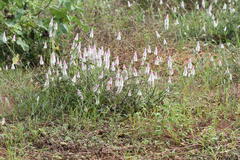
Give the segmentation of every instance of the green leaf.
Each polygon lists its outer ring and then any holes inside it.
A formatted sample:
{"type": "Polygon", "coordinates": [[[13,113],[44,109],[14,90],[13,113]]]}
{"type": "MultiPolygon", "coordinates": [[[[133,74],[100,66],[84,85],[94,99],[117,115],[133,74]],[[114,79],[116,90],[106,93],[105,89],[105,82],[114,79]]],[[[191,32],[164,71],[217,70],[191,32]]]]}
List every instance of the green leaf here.
{"type": "Polygon", "coordinates": [[[20,46],[21,46],[24,51],[29,51],[29,46],[25,41],[20,38],[17,38],[19,39],[15,42],[20,46]]]}
{"type": "Polygon", "coordinates": [[[0,10],[2,10],[6,5],[6,3],[2,1],[0,1],[0,10]]]}
{"type": "Polygon", "coordinates": [[[63,33],[68,33],[69,31],[69,29],[67,25],[62,23],[59,25],[60,32],[61,31],[63,33]]]}

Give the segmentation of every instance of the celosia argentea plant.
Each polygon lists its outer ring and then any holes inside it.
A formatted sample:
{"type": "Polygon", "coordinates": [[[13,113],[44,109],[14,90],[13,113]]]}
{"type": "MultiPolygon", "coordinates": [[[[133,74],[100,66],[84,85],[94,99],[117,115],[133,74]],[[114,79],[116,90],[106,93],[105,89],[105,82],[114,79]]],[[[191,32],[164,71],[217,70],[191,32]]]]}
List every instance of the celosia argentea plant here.
{"type": "MultiPolygon", "coordinates": [[[[127,66],[121,63],[118,56],[112,57],[110,49],[98,48],[94,44],[84,48],[82,47],[77,34],[72,44],[70,56],[68,57],[60,57],[53,51],[50,57],[50,65],[45,75],[42,94],[37,95],[37,107],[34,107],[33,112],[35,113],[50,112],[53,110],[55,111],[51,113],[64,113],[72,111],[77,111],[77,113],[91,115],[97,112],[100,113],[110,113],[114,112],[124,115],[139,111],[144,108],[149,109],[153,106],[160,105],[162,102],[167,88],[157,83],[159,80],[158,74],[152,70],[149,64],[146,60],[147,53],[145,49],[141,63],[142,67],[134,68],[135,64],[139,61],[136,52],[133,57],[132,63],[127,66]]],[[[39,64],[44,66],[44,59],[41,55],[39,64]]],[[[172,70],[172,61],[169,59],[169,69],[172,70]]],[[[93,38],[93,29],[90,33],[90,38],[93,38]]],[[[119,34],[117,38],[119,40],[121,35],[119,34]]],[[[157,57],[155,61],[159,61],[159,57],[157,57]]]]}

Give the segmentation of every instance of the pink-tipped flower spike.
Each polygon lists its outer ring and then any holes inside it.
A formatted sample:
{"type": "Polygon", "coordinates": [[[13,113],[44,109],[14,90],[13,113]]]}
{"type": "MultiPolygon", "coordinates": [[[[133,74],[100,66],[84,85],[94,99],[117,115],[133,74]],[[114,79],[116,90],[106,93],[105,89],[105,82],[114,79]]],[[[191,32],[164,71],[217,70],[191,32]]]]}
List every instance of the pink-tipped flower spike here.
{"type": "Polygon", "coordinates": [[[214,62],[214,57],[212,55],[210,58],[211,63],[212,62],[214,62]]]}
{"type": "Polygon", "coordinates": [[[13,63],[11,66],[12,71],[13,70],[15,70],[15,65],[13,63]]]}
{"type": "Polygon", "coordinates": [[[213,7],[211,3],[207,11],[208,15],[210,16],[214,15],[212,13],[212,7],[213,7]]]}
{"type": "MultiPolygon", "coordinates": [[[[1,126],[3,126],[7,123],[6,122],[5,118],[2,118],[1,123],[0,122],[1,126]]],[[[7,96],[6,98],[5,96],[5,102],[6,100],[7,96]]]]}
{"type": "Polygon", "coordinates": [[[169,15],[167,14],[164,21],[164,26],[165,30],[168,30],[169,28],[169,15]]]}
{"type": "Polygon", "coordinates": [[[124,85],[124,80],[122,76],[120,74],[120,77],[116,79],[115,85],[117,88],[116,94],[117,92],[117,94],[121,93],[122,90],[124,85]]]}
{"type": "Polygon", "coordinates": [[[67,77],[67,68],[64,66],[63,65],[62,72],[63,77],[67,77]]]}
{"type": "Polygon", "coordinates": [[[176,25],[176,26],[180,24],[177,18],[174,24],[176,25]]]}
{"type": "Polygon", "coordinates": [[[169,85],[166,89],[166,93],[167,91],[169,94],[170,90],[170,88],[169,85]]]}
{"type": "Polygon", "coordinates": [[[191,70],[191,75],[194,76],[195,74],[195,67],[193,66],[191,70]]]}
{"type": "Polygon", "coordinates": [[[133,62],[137,62],[138,60],[137,52],[134,52],[133,61],[133,62]]]}
{"type": "Polygon", "coordinates": [[[229,76],[229,80],[232,81],[232,74],[230,72],[229,76]]]}
{"type": "Polygon", "coordinates": [[[103,64],[102,59],[100,56],[97,60],[97,67],[102,67],[102,62],[103,64]]]}
{"type": "Polygon", "coordinates": [[[159,48],[155,47],[154,55],[156,55],[157,57],[158,53],[158,49],[159,48]]]}
{"type": "Polygon", "coordinates": [[[110,66],[110,50],[108,49],[109,50],[105,53],[104,58],[105,65],[105,69],[109,70],[110,66]]]}
{"type": "Polygon", "coordinates": [[[16,40],[16,35],[13,35],[12,40],[14,43],[16,40]]]}
{"type": "Polygon", "coordinates": [[[65,60],[63,62],[63,67],[67,69],[68,69],[68,66],[65,60]]]}
{"type": "Polygon", "coordinates": [[[111,71],[115,72],[114,71],[116,70],[115,66],[115,62],[112,62],[111,67],[111,71]]]}
{"type": "Polygon", "coordinates": [[[122,39],[121,36],[121,32],[118,32],[117,36],[117,40],[120,41],[122,39]]]}
{"type": "Polygon", "coordinates": [[[218,20],[215,20],[214,18],[213,23],[214,28],[216,28],[218,25],[218,20]]]}
{"type": "Polygon", "coordinates": [[[116,75],[116,79],[119,78],[120,78],[120,70],[118,68],[116,75]]]}
{"type": "Polygon", "coordinates": [[[185,65],[183,75],[185,78],[188,74],[188,69],[185,65]]]}
{"type": "Polygon", "coordinates": [[[223,44],[221,42],[220,47],[221,49],[225,48],[223,44]]]}
{"type": "Polygon", "coordinates": [[[136,77],[138,76],[138,73],[136,68],[134,66],[133,71],[133,76],[136,77]]]}
{"type": "Polygon", "coordinates": [[[78,41],[79,39],[79,34],[77,33],[74,39],[74,41],[78,41]]]}
{"type": "Polygon", "coordinates": [[[53,17],[52,17],[49,24],[49,28],[51,28],[52,30],[54,23],[53,17]]]}
{"type": "Polygon", "coordinates": [[[148,53],[152,53],[151,47],[152,46],[148,45],[148,50],[147,51],[148,53]]]}
{"type": "Polygon", "coordinates": [[[124,81],[128,80],[128,72],[126,67],[125,66],[124,64],[122,73],[124,81]]]}
{"type": "Polygon", "coordinates": [[[128,0],[127,4],[128,2],[128,4],[129,9],[132,5],[128,0]]]}
{"type": "Polygon", "coordinates": [[[222,64],[222,61],[220,60],[219,59],[218,64],[221,68],[222,64]]]}
{"type": "Polygon", "coordinates": [[[151,69],[150,68],[150,64],[148,62],[147,65],[145,69],[145,74],[149,74],[151,69]]]}
{"type": "Polygon", "coordinates": [[[199,53],[201,49],[200,47],[200,43],[201,42],[197,41],[197,45],[195,49],[196,53],[199,53]]]}
{"type": "Polygon", "coordinates": [[[161,38],[160,37],[160,35],[158,31],[155,31],[157,39],[161,38]]]}
{"type": "Polygon", "coordinates": [[[39,60],[40,65],[44,65],[44,63],[42,55],[40,57],[40,62],[39,60]]]}
{"type": "Polygon", "coordinates": [[[225,33],[227,31],[227,27],[225,26],[223,30],[225,33]]]}
{"type": "Polygon", "coordinates": [[[54,51],[53,51],[50,57],[50,62],[51,66],[54,66],[56,63],[56,55],[54,51]]]}
{"type": "Polygon", "coordinates": [[[5,31],[3,33],[2,39],[3,43],[7,43],[7,39],[5,31]]]}
{"type": "Polygon", "coordinates": [[[75,50],[77,43],[74,41],[73,40],[71,47],[72,52],[74,50],[75,50]]]}
{"type": "Polygon", "coordinates": [[[49,24],[49,36],[50,38],[53,37],[53,32],[54,22],[52,17],[49,24]]]}
{"type": "Polygon", "coordinates": [[[225,2],[222,9],[225,11],[227,10],[227,4],[225,2]]]}
{"type": "Polygon", "coordinates": [[[172,80],[171,77],[168,77],[168,83],[171,84],[172,84],[172,80]]]}
{"type": "Polygon", "coordinates": [[[185,9],[185,5],[184,0],[183,2],[182,0],[180,5],[182,9],[185,9]]]}
{"type": "Polygon", "coordinates": [[[77,90],[77,95],[81,98],[79,99],[83,100],[83,96],[82,92],[78,89],[77,90]]]}
{"type": "Polygon", "coordinates": [[[46,80],[44,84],[44,87],[48,87],[49,85],[49,77],[47,73],[46,75],[46,80]]]}
{"type": "Polygon", "coordinates": [[[54,26],[54,30],[53,35],[55,38],[56,34],[57,30],[58,30],[58,23],[55,23],[54,26]]]}
{"type": "Polygon", "coordinates": [[[151,72],[148,79],[148,83],[153,86],[154,86],[155,76],[153,72],[151,70],[151,72]]]}
{"type": "Polygon", "coordinates": [[[172,56],[169,56],[167,61],[168,69],[172,69],[172,65],[173,61],[171,57],[172,56]]]}
{"type": "Polygon", "coordinates": [[[111,89],[113,86],[113,82],[112,78],[110,78],[107,83],[106,88],[107,91],[111,90],[111,89]]]}
{"type": "Polygon", "coordinates": [[[165,38],[163,41],[164,46],[165,45],[167,45],[167,42],[165,38]]]}
{"type": "Polygon", "coordinates": [[[105,61],[105,69],[108,70],[109,70],[110,66],[110,59],[108,57],[105,61]]]}
{"type": "Polygon", "coordinates": [[[163,0],[160,0],[159,4],[162,5],[163,5],[163,0]]]}
{"type": "Polygon", "coordinates": [[[126,71],[127,71],[127,69],[125,65],[123,65],[123,70],[126,71]]]}
{"type": "Polygon", "coordinates": [[[158,55],[155,59],[154,63],[155,65],[159,65],[160,63],[159,57],[158,55]]]}
{"type": "Polygon", "coordinates": [[[145,47],[142,59],[145,63],[147,56],[147,49],[145,47]]]}
{"type": "Polygon", "coordinates": [[[173,13],[177,13],[177,9],[178,8],[175,7],[171,8],[173,13]]]}
{"type": "Polygon", "coordinates": [[[75,84],[77,80],[76,76],[75,74],[71,81],[75,84]]]}
{"type": "Polygon", "coordinates": [[[47,41],[46,43],[45,41],[44,46],[44,47],[42,48],[47,49],[47,41]]]}
{"type": "Polygon", "coordinates": [[[98,105],[100,104],[99,96],[98,98],[97,96],[95,104],[98,105]]]}
{"type": "Polygon", "coordinates": [[[122,76],[120,76],[120,85],[118,89],[119,89],[118,92],[119,94],[121,92],[124,86],[124,80],[122,76]]]}
{"type": "Polygon", "coordinates": [[[130,98],[132,96],[132,92],[133,91],[129,90],[128,95],[130,98]]]}
{"type": "Polygon", "coordinates": [[[58,67],[61,68],[63,67],[63,63],[62,60],[60,60],[56,63],[58,63],[58,67]]]}
{"type": "Polygon", "coordinates": [[[62,71],[62,75],[65,77],[67,77],[67,63],[66,65],[64,64],[63,63],[62,71]]]}
{"type": "Polygon", "coordinates": [[[94,36],[94,34],[93,27],[90,32],[90,38],[93,38],[94,36]]]}
{"type": "Polygon", "coordinates": [[[193,67],[191,57],[188,61],[188,67],[187,67],[190,71],[192,68],[193,67]]]}
{"type": "Polygon", "coordinates": [[[79,42],[77,46],[78,54],[81,54],[81,42],[79,42]]]}
{"type": "Polygon", "coordinates": [[[80,72],[77,72],[76,78],[77,77],[79,80],[80,76],[80,72]]]}
{"type": "Polygon", "coordinates": [[[205,2],[205,0],[202,0],[202,6],[205,10],[206,5],[205,2]]]}
{"type": "Polygon", "coordinates": [[[195,6],[196,10],[199,10],[200,9],[198,1],[197,0],[195,6]]]}

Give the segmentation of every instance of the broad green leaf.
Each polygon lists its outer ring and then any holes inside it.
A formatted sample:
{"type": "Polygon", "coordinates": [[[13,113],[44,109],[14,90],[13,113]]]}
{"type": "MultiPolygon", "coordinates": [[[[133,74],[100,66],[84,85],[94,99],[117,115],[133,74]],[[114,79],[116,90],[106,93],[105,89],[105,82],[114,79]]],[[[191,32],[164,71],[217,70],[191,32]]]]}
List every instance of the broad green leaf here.
{"type": "Polygon", "coordinates": [[[24,51],[28,51],[29,50],[29,46],[28,43],[27,45],[25,41],[20,38],[17,38],[19,39],[15,42],[20,46],[21,46],[24,51]]]}

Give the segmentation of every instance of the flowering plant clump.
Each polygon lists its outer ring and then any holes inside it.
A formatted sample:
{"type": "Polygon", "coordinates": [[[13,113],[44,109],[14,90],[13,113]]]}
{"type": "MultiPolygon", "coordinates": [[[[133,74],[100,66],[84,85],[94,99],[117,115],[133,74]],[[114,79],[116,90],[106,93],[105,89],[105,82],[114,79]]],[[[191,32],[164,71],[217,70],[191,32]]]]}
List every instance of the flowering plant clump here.
{"type": "MultiPolygon", "coordinates": [[[[70,106],[75,107],[86,108],[85,111],[91,109],[91,107],[95,107],[99,110],[105,110],[103,109],[124,113],[129,113],[138,111],[142,108],[161,104],[164,96],[165,91],[163,87],[156,82],[160,79],[159,78],[156,71],[155,73],[150,67],[149,63],[146,62],[144,58],[142,62],[147,66],[142,69],[137,69],[134,67],[134,63],[130,64],[128,67],[120,62],[118,57],[112,57],[109,49],[106,50],[102,47],[98,49],[95,45],[82,48],[80,43],[74,40],[72,45],[72,51],[69,58],[67,59],[60,57],[54,52],[50,55],[50,66],[45,75],[44,87],[46,91],[51,91],[53,88],[58,91],[60,95],[71,97],[68,102],[70,106]]],[[[138,61],[136,52],[133,57],[133,62],[137,63],[138,61]]],[[[43,57],[40,57],[40,64],[44,65],[43,57]]],[[[56,102],[54,102],[54,107],[57,107],[56,102]]]]}

